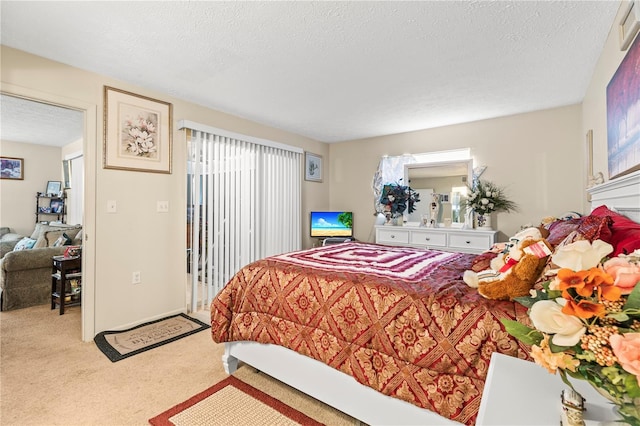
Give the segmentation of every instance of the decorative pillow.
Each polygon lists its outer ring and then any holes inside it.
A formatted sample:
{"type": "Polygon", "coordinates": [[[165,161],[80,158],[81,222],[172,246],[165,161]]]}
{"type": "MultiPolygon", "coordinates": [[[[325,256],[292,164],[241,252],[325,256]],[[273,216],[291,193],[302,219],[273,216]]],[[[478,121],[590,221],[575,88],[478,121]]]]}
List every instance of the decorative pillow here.
{"type": "Polygon", "coordinates": [[[68,229],[49,230],[44,233],[44,238],[46,241],[46,245],[43,247],[51,247],[53,243],[59,239],[65,233],[72,241],[81,230],[81,228],[66,228],[68,229]]]}
{"type": "Polygon", "coordinates": [[[577,230],[583,237],[591,242],[597,239],[610,243],[612,232],[610,227],[613,222],[610,216],[593,216],[589,215],[581,218],[581,222],[577,229],[577,230]]]}
{"type": "Polygon", "coordinates": [[[490,263],[493,258],[497,257],[498,252],[485,252],[475,257],[472,263],[471,269],[475,272],[480,272],[486,270],[490,268],[490,263]]]}
{"type": "Polygon", "coordinates": [[[57,247],[71,244],[72,240],[66,233],[62,233],[62,234],[58,239],[54,241],[51,247],[57,247]]]}
{"type": "Polygon", "coordinates": [[[36,242],[36,240],[28,237],[24,237],[15,245],[14,250],[14,251],[18,251],[32,249],[36,242]]]}
{"type": "Polygon", "coordinates": [[[613,222],[610,227],[612,234],[609,243],[614,246],[614,252],[609,256],[614,257],[620,254],[628,254],[640,248],[640,225],[632,220],[618,213],[611,210],[603,204],[592,211],[590,215],[597,216],[609,216],[613,222]]]}
{"type": "Polygon", "coordinates": [[[546,227],[549,231],[549,235],[546,239],[554,247],[559,244],[570,234],[578,229],[580,225],[581,218],[574,218],[576,219],[562,220],[558,220],[553,222],[546,227]]]}

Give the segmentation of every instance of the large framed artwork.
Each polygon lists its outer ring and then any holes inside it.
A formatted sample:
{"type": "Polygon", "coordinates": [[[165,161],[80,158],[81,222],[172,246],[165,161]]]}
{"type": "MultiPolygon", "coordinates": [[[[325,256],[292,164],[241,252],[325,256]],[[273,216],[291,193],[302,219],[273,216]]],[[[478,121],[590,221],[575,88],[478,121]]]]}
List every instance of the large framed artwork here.
{"type": "Polygon", "coordinates": [[[636,70],[640,69],[640,45],[639,38],[635,39],[607,87],[607,124],[608,164],[609,178],[612,179],[640,169],[640,73],[636,70]]]}
{"type": "Polygon", "coordinates": [[[0,159],[0,179],[24,180],[24,158],[7,157],[3,156],[0,159]]]}
{"type": "Polygon", "coordinates": [[[104,168],[126,170],[161,173],[171,173],[172,161],[172,104],[110,87],[104,86],[104,168]]]}

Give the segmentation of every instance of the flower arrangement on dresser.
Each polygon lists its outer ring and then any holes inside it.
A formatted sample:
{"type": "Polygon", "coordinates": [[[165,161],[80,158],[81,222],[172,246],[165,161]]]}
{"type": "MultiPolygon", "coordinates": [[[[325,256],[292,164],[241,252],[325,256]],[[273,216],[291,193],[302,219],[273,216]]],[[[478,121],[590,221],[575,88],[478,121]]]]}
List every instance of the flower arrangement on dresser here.
{"type": "Polygon", "coordinates": [[[525,343],[531,345],[531,355],[535,362],[553,373],[558,372],[566,384],[572,387],[567,376],[587,381],[606,398],[615,404],[618,412],[625,422],[632,425],[640,425],[640,250],[610,258],[605,257],[613,252],[613,246],[601,240],[581,240],[558,248],[550,261],[557,268],[555,278],[543,284],[543,290],[532,290],[532,297],[516,298],[518,302],[529,308],[529,315],[533,328],[513,321],[503,321],[509,333],[525,343]]]}
{"type": "Polygon", "coordinates": [[[417,192],[407,185],[403,185],[399,182],[395,183],[385,184],[382,191],[380,202],[384,207],[384,213],[388,221],[389,219],[401,217],[406,210],[408,213],[412,213],[415,209],[415,204],[421,201],[417,192]]]}
{"type": "Polygon", "coordinates": [[[517,205],[506,197],[504,189],[489,181],[477,179],[473,187],[469,188],[468,196],[466,200],[466,204],[468,208],[476,213],[479,228],[491,228],[490,221],[490,214],[493,212],[507,212],[517,210],[517,205]]]}

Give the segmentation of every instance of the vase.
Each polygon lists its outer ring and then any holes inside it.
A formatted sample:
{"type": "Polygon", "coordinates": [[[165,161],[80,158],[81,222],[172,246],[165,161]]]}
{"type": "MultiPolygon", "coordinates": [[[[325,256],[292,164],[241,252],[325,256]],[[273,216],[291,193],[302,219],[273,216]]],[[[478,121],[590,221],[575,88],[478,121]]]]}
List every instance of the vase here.
{"type": "Polygon", "coordinates": [[[590,383],[593,388],[606,399],[612,403],[612,408],[615,414],[618,419],[615,423],[615,425],[621,425],[640,426],[640,398],[631,398],[627,396],[617,399],[610,395],[607,391],[596,386],[592,383],[590,383]]]}
{"type": "Polygon", "coordinates": [[[479,214],[478,212],[477,217],[477,223],[478,229],[487,230],[492,230],[491,218],[491,214],[479,214]]]}

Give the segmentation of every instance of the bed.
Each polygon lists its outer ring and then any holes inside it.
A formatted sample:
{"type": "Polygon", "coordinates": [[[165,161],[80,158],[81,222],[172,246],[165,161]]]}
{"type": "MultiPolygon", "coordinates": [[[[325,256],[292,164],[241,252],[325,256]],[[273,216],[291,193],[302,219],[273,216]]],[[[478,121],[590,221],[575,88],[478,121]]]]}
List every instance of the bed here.
{"type": "MultiPolygon", "coordinates": [[[[228,373],[235,371],[240,360],[368,424],[475,424],[489,362],[493,351],[527,360],[528,349],[506,333],[499,320],[505,318],[528,322],[525,309],[517,303],[485,300],[461,280],[462,271],[470,268],[475,255],[352,242],[279,255],[260,260],[241,269],[214,300],[211,306],[212,337],[215,342],[226,342],[223,362],[228,373]]],[[[607,215],[640,216],[640,173],[590,190],[594,208],[607,215]]]]}

